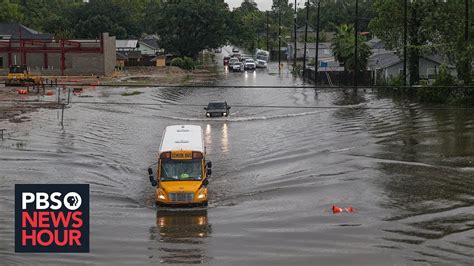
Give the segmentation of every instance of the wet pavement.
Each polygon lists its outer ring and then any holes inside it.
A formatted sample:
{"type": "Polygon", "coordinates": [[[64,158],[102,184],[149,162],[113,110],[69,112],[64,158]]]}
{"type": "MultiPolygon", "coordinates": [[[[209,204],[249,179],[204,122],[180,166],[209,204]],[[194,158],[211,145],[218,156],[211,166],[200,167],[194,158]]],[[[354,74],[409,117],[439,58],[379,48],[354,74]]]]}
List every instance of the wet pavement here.
{"type": "MultiPolygon", "coordinates": [[[[59,124],[60,110],[41,110],[29,114],[29,121],[14,124],[2,120],[2,128],[7,128],[6,140],[0,142],[0,261],[4,264],[40,263],[49,264],[134,264],[181,263],[225,265],[260,264],[274,265],[321,264],[388,265],[471,264],[474,251],[474,112],[470,110],[425,110],[419,104],[395,101],[370,91],[315,90],[311,88],[146,88],[99,88],[83,92],[91,97],[73,97],[73,103],[65,112],[64,129],[59,124]],[[89,183],[91,190],[91,241],[89,254],[14,254],[14,185],[18,183],[89,183]],[[213,163],[213,175],[210,180],[210,206],[205,209],[181,210],[160,210],[155,207],[153,188],[149,185],[146,168],[155,161],[163,129],[172,124],[195,124],[203,127],[209,158],[213,163]],[[251,107],[233,107],[229,118],[206,119],[203,108],[209,100],[226,100],[230,105],[251,107]],[[265,105],[351,107],[370,107],[375,109],[351,108],[306,109],[300,108],[264,108],[265,105]],[[354,212],[334,215],[331,211],[332,205],[355,208],[354,212]],[[139,95],[124,97],[121,92],[142,91],[139,95]],[[142,105],[108,104],[113,102],[147,103],[142,105]]],[[[269,69],[243,73],[223,73],[221,85],[303,85],[302,80],[292,78],[286,69],[280,76],[273,63],[269,69]]]]}

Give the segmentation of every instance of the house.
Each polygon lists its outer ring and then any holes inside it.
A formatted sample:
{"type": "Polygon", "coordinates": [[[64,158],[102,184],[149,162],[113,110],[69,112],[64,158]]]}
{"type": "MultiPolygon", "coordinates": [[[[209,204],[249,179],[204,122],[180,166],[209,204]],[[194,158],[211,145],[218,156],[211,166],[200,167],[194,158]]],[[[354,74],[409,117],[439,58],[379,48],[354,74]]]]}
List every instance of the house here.
{"type": "Polygon", "coordinates": [[[142,56],[140,51],[117,51],[116,54],[116,58],[120,58],[121,62],[123,59],[123,65],[124,67],[129,66],[136,66],[143,65],[142,62],[142,56]]]}
{"type": "MultiPolygon", "coordinates": [[[[385,83],[403,74],[403,59],[397,52],[388,50],[379,50],[378,52],[371,55],[368,62],[368,70],[372,72],[372,78],[375,83],[381,82],[385,83]]],[[[446,65],[451,75],[456,75],[456,68],[444,57],[438,54],[421,56],[419,60],[419,71],[420,79],[425,80],[429,82],[433,82],[438,71],[442,64],[446,65]]]]}
{"type": "MultiPolygon", "coordinates": [[[[318,60],[322,61],[323,60],[332,59],[334,58],[331,46],[331,43],[327,42],[321,42],[320,44],[319,42],[318,56],[318,60]]],[[[316,48],[316,43],[307,43],[306,48],[306,56],[308,61],[309,59],[310,58],[315,58],[316,51],[315,46],[316,48]]],[[[297,42],[296,53],[297,58],[298,60],[303,59],[304,55],[304,42],[297,42]]],[[[294,54],[294,43],[288,43],[288,60],[293,60],[294,54]]]]}
{"type": "Polygon", "coordinates": [[[116,51],[138,51],[139,46],[138,44],[138,40],[116,40],[116,51]]]}
{"type": "MultiPolygon", "coordinates": [[[[304,41],[305,30],[305,26],[299,27],[296,31],[297,40],[300,41],[304,41]]],[[[316,31],[309,25],[308,24],[307,38],[310,39],[315,39],[316,37],[316,31]]],[[[294,40],[294,31],[292,31],[291,40],[295,41],[294,40]]]]}
{"type": "Polygon", "coordinates": [[[147,56],[155,56],[161,51],[158,44],[158,37],[155,35],[148,35],[139,41],[139,45],[138,50],[141,51],[141,54],[147,56]]]}

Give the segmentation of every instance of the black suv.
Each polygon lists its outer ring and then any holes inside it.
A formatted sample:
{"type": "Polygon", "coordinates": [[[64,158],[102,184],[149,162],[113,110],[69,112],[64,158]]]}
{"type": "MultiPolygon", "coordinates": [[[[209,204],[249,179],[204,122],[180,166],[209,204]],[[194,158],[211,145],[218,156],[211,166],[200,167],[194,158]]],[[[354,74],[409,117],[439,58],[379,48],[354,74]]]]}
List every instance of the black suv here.
{"type": "Polygon", "coordinates": [[[225,101],[223,102],[210,102],[207,107],[203,108],[206,110],[206,116],[209,117],[223,117],[221,116],[227,117],[229,114],[229,109],[231,108],[225,101]]]}

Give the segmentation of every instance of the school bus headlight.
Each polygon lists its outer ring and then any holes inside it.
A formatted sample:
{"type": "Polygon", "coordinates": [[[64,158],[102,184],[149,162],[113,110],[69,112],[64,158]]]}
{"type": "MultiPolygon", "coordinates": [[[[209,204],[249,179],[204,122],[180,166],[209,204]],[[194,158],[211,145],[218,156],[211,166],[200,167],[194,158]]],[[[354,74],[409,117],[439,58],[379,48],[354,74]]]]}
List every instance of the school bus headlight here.
{"type": "Polygon", "coordinates": [[[198,195],[198,199],[202,199],[206,197],[206,194],[205,193],[201,193],[198,195]]]}
{"type": "Polygon", "coordinates": [[[158,197],[159,199],[163,199],[164,200],[166,198],[164,192],[160,190],[159,192],[158,190],[158,197]]]}

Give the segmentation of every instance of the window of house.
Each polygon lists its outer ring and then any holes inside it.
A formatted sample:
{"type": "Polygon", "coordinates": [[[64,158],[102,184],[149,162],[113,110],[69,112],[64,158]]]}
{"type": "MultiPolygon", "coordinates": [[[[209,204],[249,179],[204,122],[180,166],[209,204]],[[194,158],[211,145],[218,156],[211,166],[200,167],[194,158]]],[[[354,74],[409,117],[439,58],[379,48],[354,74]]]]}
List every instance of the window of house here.
{"type": "Polygon", "coordinates": [[[0,57],[0,68],[1,68],[5,67],[3,65],[3,57],[0,57]]]}

